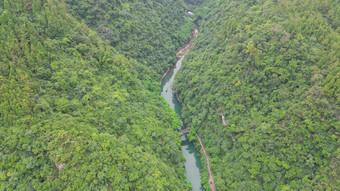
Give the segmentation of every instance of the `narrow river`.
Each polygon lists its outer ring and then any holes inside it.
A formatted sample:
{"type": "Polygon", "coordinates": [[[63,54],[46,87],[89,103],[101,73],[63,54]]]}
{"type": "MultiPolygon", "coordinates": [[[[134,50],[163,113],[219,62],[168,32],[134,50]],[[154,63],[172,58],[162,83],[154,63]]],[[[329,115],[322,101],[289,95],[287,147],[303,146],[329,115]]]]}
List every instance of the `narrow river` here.
{"type": "MultiPolygon", "coordinates": [[[[183,155],[186,159],[185,166],[187,179],[190,181],[194,191],[198,191],[203,190],[201,184],[201,172],[202,167],[199,156],[198,157],[198,152],[190,141],[186,140],[182,142],[182,151],[183,155]]],[[[184,56],[183,54],[176,64],[167,74],[163,79],[161,83],[162,92],[161,94],[164,98],[180,117],[182,113],[182,108],[176,97],[173,93],[172,87],[173,87],[175,76],[181,67],[184,56]]],[[[182,121],[182,128],[186,128],[185,127],[182,121]]]]}

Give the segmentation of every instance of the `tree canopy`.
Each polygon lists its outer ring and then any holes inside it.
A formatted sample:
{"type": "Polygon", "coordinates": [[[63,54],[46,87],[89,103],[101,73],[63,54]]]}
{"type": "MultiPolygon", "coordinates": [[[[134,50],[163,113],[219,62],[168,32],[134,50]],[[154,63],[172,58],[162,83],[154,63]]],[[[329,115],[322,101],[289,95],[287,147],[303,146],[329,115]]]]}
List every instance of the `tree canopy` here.
{"type": "MultiPolygon", "coordinates": [[[[210,157],[211,167],[214,172],[217,190],[336,190],[340,188],[339,172],[340,88],[339,46],[340,42],[339,14],[340,10],[339,2],[335,0],[278,1],[260,0],[249,1],[237,0],[216,1],[211,0],[195,11],[201,32],[191,50],[183,62],[183,66],[176,77],[175,90],[184,102],[183,115],[186,124],[200,134],[210,157]],[[221,116],[225,117],[225,126],[222,122],[221,116]]],[[[203,176],[207,179],[208,175],[205,169],[203,176]]],[[[206,183],[205,188],[210,189],[206,183]]]]}
{"type": "MultiPolygon", "coordinates": [[[[127,16],[127,21],[118,22],[114,14],[125,14],[130,6],[132,11],[142,5],[136,1],[126,2],[100,1],[103,10],[92,9],[92,1],[24,0],[0,1],[0,190],[185,190],[187,186],[182,165],[184,161],[180,151],[180,138],[177,131],[179,120],[176,115],[160,97],[158,84],[151,67],[166,61],[160,55],[140,50],[148,46],[156,46],[145,42],[137,36],[147,28],[138,25],[149,16],[142,17],[138,22],[127,16]],[[123,6],[106,16],[106,7],[123,6]],[[114,23],[123,35],[115,37],[114,23]],[[146,43],[138,47],[130,47],[129,43],[146,43]],[[143,63],[149,60],[148,56],[152,57],[150,65],[143,63]],[[158,58],[164,61],[157,63],[152,63],[158,58]],[[87,16],[83,20],[78,18],[83,16],[83,11],[87,16]],[[105,25],[102,16],[110,22],[105,25]],[[126,29],[134,32],[127,35],[126,29]],[[120,25],[134,25],[125,28],[120,25]],[[113,23],[108,16],[116,19],[113,23]],[[143,59],[138,58],[145,53],[143,59]]],[[[162,39],[165,33],[145,40],[159,42],[165,40],[169,43],[156,50],[175,55],[176,50],[186,36],[180,29],[172,28],[172,32],[177,32],[178,36],[162,39]]],[[[162,26],[160,19],[147,22],[149,30],[162,26]]],[[[176,28],[185,17],[178,12],[174,21],[176,28]]],[[[168,3],[155,2],[155,6],[165,9],[168,3]]],[[[157,12],[162,18],[166,18],[169,12],[157,12]]],[[[165,65],[154,71],[158,72],[169,65],[165,65]]],[[[174,2],[174,6],[180,6],[182,2],[174,2]]]]}

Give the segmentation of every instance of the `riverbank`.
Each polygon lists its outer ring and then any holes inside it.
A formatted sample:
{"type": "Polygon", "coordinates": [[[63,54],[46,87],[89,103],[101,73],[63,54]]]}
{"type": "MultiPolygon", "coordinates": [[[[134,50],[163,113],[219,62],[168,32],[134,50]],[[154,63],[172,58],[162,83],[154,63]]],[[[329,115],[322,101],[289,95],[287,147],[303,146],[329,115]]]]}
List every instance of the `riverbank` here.
{"type": "MultiPolygon", "coordinates": [[[[208,179],[210,189],[213,191],[216,191],[213,173],[212,172],[210,168],[210,165],[209,156],[206,151],[202,141],[199,135],[198,134],[196,135],[201,147],[201,149],[206,159],[208,172],[209,176],[209,181],[208,179]]],[[[180,49],[177,53],[176,56],[182,59],[188,53],[190,49],[193,44],[194,39],[198,36],[199,32],[198,28],[199,27],[195,28],[192,34],[192,36],[184,48],[180,49]]],[[[177,100],[179,103],[184,104],[182,100],[180,100],[179,95],[176,93],[175,93],[177,100]]],[[[161,80],[162,83],[162,79],[168,74],[170,70],[168,70],[163,76],[161,80]]]]}
{"type": "Polygon", "coordinates": [[[189,40],[185,47],[181,49],[177,52],[176,56],[180,58],[184,57],[189,51],[193,43],[194,39],[198,36],[199,32],[198,26],[197,28],[195,28],[192,34],[192,36],[189,40]]]}
{"type": "MultiPolygon", "coordinates": [[[[161,86],[162,90],[161,95],[169,104],[169,107],[174,109],[174,110],[180,118],[182,111],[181,102],[177,97],[177,96],[173,91],[173,86],[176,74],[180,69],[185,55],[189,50],[192,44],[194,39],[198,33],[198,29],[195,29],[192,34],[192,36],[187,42],[187,44],[177,52],[177,56],[180,58],[175,65],[171,68],[162,76],[161,81],[161,86]]],[[[199,191],[203,190],[201,182],[201,177],[202,167],[201,160],[198,148],[196,149],[191,141],[183,139],[181,144],[181,148],[183,156],[186,160],[184,164],[186,171],[185,175],[192,186],[192,191],[199,191]]],[[[185,126],[182,121],[182,129],[185,126]]]]}
{"type": "MultiPolygon", "coordinates": [[[[193,42],[194,39],[198,36],[199,32],[198,26],[197,29],[196,27],[192,33],[192,36],[191,37],[185,45],[184,47],[177,51],[176,56],[179,58],[181,58],[185,56],[189,51],[191,46],[192,46],[193,42]]],[[[160,80],[160,84],[162,84],[162,82],[166,75],[170,72],[171,68],[169,68],[162,76],[160,80]]]]}

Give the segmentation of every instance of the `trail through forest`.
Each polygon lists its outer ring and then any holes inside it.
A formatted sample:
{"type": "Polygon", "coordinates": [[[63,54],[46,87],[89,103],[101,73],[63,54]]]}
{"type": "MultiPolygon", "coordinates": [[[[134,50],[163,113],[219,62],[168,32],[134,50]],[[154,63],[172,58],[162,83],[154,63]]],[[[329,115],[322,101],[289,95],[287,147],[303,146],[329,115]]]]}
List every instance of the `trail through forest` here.
{"type": "Polygon", "coordinates": [[[213,175],[212,170],[211,172],[209,158],[208,154],[207,154],[204,146],[199,135],[197,133],[197,137],[201,146],[201,148],[205,156],[207,163],[207,167],[209,175],[209,185],[212,191],[216,191],[215,186],[213,175]]]}

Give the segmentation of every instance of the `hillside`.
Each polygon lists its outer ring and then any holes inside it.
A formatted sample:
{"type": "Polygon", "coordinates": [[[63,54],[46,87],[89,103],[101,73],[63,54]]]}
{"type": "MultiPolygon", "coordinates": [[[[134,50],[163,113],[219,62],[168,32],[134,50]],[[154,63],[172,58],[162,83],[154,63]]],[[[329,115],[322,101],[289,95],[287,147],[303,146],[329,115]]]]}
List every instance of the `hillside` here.
{"type": "Polygon", "coordinates": [[[187,7],[183,0],[151,1],[116,1],[108,0],[96,1],[88,0],[84,1],[70,0],[66,0],[70,11],[78,20],[82,20],[95,30],[96,30],[101,37],[106,40],[119,51],[128,57],[133,58],[146,65],[151,67],[150,72],[156,72],[155,76],[160,77],[159,75],[165,72],[168,68],[176,63],[177,59],[175,53],[177,49],[183,45],[190,37],[191,32],[195,26],[192,21],[187,15],[187,7]]]}
{"type": "MultiPolygon", "coordinates": [[[[5,0],[0,2],[0,190],[183,190],[187,188],[184,175],[185,171],[181,166],[183,162],[180,150],[180,138],[177,132],[179,121],[175,114],[160,97],[157,80],[152,80],[152,72],[149,67],[138,62],[138,58],[123,50],[124,40],[113,42],[107,41],[93,23],[84,22],[73,15],[68,4],[55,0],[33,0],[25,1],[19,0],[11,1],[5,0]]],[[[184,40],[179,40],[176,45],[169,42],[169,46],[174,55],[176,47],[184,40]]],[[[164,52],[167,48],[160,48],[164,52]]]]}
{"type": "MultiPolygon", "coordinates": [[[[215,1],[211,0],[204,3],[204,7],[195,10],[200,28],[200,33],[176,77],[175,89],[184,103],[183,112],[184,121],[191,130],[191,135],[200,134],[210,158],[211,167],[215,176],[216,190],[340,190],[340,152],[339,148],[340,114],[340,48],[339,21],[340,7],[338,1],[333,0],[281,1],[257,0],[252,1],[238,0],[215,1]]],[[[208,182],[208,174],[205,168],[202,183],[208,182]]],[[[208,190],[207,183],[203,186],[208,190]]],[[[203,154],[201,162],[205,160],[203,154]]]]}
{"type": "Polygon", "coordinates": [[[174,89],[183,103],[183,120],[190,130],[188,137],[199,150],[202,144],[201,160],[203,168],[202,175],[198,174],[205,189],[209,190],[207,165],[211,170],[216,190],[340,190],[340,16],[340,6],[338,0],[247,0],[166,0],[123,1],[119,0],[0,0],[0,190],[189,190],[192,186],[186,181],[180,136],[177,130],[181,125],[180,119],[160,95],[159,79],[164,72],[177,61],[176,52],[187,42],[196,23],[199,27],[199,36],[194,39],[190,51],[184,58],[182,67],[176,75],[174,89]],[[195,12],[194,19],[187,15],[188,10],[195,12]]]}

